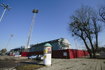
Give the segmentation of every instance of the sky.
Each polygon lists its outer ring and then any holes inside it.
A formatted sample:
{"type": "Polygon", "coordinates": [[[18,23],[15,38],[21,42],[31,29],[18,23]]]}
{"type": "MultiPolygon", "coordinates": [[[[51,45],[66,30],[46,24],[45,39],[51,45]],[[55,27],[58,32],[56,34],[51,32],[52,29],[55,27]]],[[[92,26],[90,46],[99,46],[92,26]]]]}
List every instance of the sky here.
{"type": "MultiPolygon", "coordinates": [[[[97,9],[98,8],[103,4],[105,4],[105,1],[103,0],[0,0],[0,3],[8,4],[9,5],[11,9],[9,11],[7,10],[1,22],[0,23],[0,49],[5,48],[9,49],[8,50],[22,46],[26,45],[27,41],[28,34],[30,25],[32,21],[32,17],[33,15],[32,10],[34,9],[38,9],[39,11],[36,16],[35,20],[35,24],[32,33],[30,44],[34,44],[39,43],[56,39],[61,38],[65,38],[69,40],[71,44],[71,48],[83,48],[81,42],[83,41],[78,42],[77,40],[70,36],[70,34],[68,30],[68,25],[70,22],[70,18],[76,9],[80,8],[82,4],[83,5],[87,5],[97,9]],[[13,36],[10,41],[9,39],[11,34],[13,34],[13,36]]],[[[105,30],[103,30],[100,34],[100,39],[101,45],[105,45],[105,40],[104,34],[105,36],[105,30]]],[[[4,7],[0,7],[0,17],[4,9],[2,8],[4,7]]]]}

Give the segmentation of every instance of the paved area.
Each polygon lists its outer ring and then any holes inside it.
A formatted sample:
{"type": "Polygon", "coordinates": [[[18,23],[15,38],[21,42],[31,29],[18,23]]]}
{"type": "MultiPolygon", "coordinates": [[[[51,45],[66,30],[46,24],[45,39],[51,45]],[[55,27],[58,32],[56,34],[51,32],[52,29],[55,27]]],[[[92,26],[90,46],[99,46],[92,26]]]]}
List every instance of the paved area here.
{"type": "MultiPolygon", "coordinates": [[[[38,69],[37,70],[105,70],[105,59],[94,59],[82,58],[78,58],[76,59],[52,59],[52,65],[47,67],[46,66],[38,69]]],[[[0,70],[16,70],[16,68],[14,67],[28,64],[34,64],[38,63],[39,64],[43,64],[43,61],[38,61],[38,62],[34,60],[30,60],[26,58],[23,57],[19,58],[12,57],[6,56],[1,56],[0,59],[0,70]]],[[[33,69],[35,70],[37,69],[33,69]]]]}
{"type": "Polygon", "coordinates": [[[105,59],[89,59],[83,58],[80,58],[76,59],[53,59],[52,62],[52,66],[46,67],[44,67],[36,70],[105,70],[105,59]]]}

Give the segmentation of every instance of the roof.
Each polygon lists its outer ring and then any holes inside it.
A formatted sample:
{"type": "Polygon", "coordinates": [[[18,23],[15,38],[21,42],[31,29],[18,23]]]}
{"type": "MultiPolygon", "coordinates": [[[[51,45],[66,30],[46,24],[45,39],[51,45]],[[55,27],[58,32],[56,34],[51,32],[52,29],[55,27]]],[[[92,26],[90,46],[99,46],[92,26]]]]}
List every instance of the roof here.
{"type": "Polygon", "coordinates": [[[47,47],[51,47],[53,46],[49,43],[47,43],[43,46],[47,47]]]}
{"type": "Polygon", "coordinates": [[[53,40],[40,43],[33,45],[32,44],[32,48],[33,46],[42,45],[43,44],[44,45],[46,43],[50,43],[58,41],[59,39],[63,39],[65,38],[61,38],[53,40]]]}

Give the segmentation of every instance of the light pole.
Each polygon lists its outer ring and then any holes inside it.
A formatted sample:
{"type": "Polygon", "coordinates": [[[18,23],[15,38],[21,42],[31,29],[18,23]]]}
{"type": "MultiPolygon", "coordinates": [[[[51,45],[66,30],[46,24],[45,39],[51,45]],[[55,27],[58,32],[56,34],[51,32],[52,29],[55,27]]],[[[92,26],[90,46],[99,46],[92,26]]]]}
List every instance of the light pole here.
{"type": "Polygon", "coordinates": [[[2,19],[6,11],[6,10],[10,10],[9,6],[4,4],[0,4],[0,7],[1,5],[4,9],[4,10],[0,18],[0,23],[2,19]]]}
{"type": "Polygon", "coordinates": [[[26,47],[27,48],[28,48],[30,41],[32,33],[32,30],[35,23],[35,17],[38,12],[39,11],[35,9],[34,8],[32,12],[33,14],[32,23],[31,23],[29,31],[28,36],[26,47]]]}
{"type": "Polygon", "coordinates": [[[14,35],[12,34],[11,34],[7,42],[6,47],[8,50],[8,46],[11,40],[14,35]]]}

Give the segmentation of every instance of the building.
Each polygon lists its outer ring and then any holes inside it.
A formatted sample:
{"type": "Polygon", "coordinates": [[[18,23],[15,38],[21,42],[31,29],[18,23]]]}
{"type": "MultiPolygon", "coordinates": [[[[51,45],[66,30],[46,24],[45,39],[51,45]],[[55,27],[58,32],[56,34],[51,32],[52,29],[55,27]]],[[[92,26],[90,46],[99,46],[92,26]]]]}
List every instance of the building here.
{"type": "Polygon", "coordinates": [[[33,45],[31,47],[29,51],[32,52],[39,51],[43,51],[44,47],[44,44],[49,43],[53,46],[52,49],[53,50],[60,50],[69,49],[70,47],[69,41],[67,39],[61,38],[62,39],[58,39],[54,40],[41,43],[33,45]]]}
{"type": "Polygon", "coordinates": [[[21,52],[23,53],[20,55],[25,56],[37,55],[41,55],[39,54],[43,55],[44,46],[46,43],[50,43],[52,46],[52,57],[55,58],[68,58],[68,59],[82,57],[88,55],[88,52],[84,50],[70,49],[70,45],[71,46],[68,40],[64,38],[60,38],[60,39],[53,40],[41,43],[37,44],[31,46],[29,50],[25,52],[21,52]]]}

